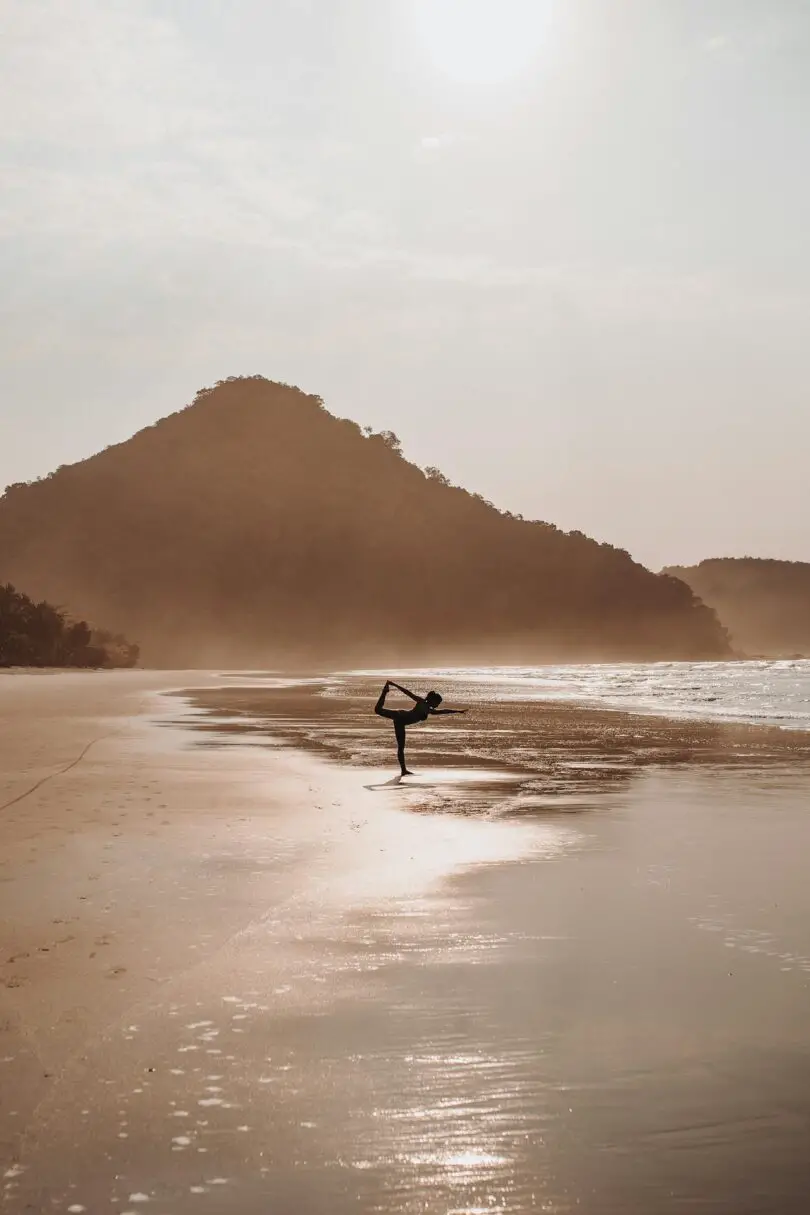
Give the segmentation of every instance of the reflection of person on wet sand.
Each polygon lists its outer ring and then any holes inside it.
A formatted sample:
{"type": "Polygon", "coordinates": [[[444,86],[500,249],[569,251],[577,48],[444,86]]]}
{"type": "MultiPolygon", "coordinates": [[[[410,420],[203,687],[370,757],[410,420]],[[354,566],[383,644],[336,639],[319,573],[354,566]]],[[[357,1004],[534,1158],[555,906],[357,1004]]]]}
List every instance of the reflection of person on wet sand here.
{"type": "Polygon", "coordinates": [[[397,752],[402,775],[413,775],[407,768],[405,760],[406,726],[423,722],[432,716],[464,713],[468,710],[442,709],[438,707],[442,702],[442,697],[437,691],[429,691],[425,697],[421,697],[389,679],[385,684],[375,707],[375,714],[393,721],[397,747],[397,752]],[[408,710],[393,710],[385,708],[385,701],[388,693],[392,687],[415,702],[414,707],[408,710]]]}

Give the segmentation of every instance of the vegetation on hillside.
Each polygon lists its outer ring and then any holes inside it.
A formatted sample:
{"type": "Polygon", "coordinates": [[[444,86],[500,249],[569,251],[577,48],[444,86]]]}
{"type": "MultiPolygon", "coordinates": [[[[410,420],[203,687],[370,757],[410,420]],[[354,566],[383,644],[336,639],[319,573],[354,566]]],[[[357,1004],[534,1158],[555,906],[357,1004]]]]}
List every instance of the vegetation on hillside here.
{"type": "Polygon", "coordinates": [[[810,563],[745,557],[708,559],[693,567],[672,567],[668,572],[687,582],[704,601],[716,609],[728,627],[735,644],[748,654],[773,656],[810,655],[810,563]]]}
{"type": "Polygon", "coordinates": [[[134,666],[138,659],[138,647],[127,642],[122,636],[91,628],[84,620],[74,621],[69,619],[64,612],[45,601],[35,602],[10,584],[0,585],[0,667],[24,666],[33,667],[72,667],[89,668],[134,666]]]}
{"type": "Polygon", "coordinates": [[[714,612],[700,603],[682,581],[643,568],[625,552],[543,522],[523,520],[452,484],[436,468],[421,469],[405,460],[393,432],[376,433],[328,414],[321,400],[289,386],[252,377],[228,380],[199,393],[191,405],[117,446],[32,484],[10,486],[0,501],[0,565],[21,584],[94,619],[112,619],[141,640],[145,661],[163,664],[382,664],[432,662],[528,662],[552,659],[722,657],[729,653],[728,639],[714,612]]]}

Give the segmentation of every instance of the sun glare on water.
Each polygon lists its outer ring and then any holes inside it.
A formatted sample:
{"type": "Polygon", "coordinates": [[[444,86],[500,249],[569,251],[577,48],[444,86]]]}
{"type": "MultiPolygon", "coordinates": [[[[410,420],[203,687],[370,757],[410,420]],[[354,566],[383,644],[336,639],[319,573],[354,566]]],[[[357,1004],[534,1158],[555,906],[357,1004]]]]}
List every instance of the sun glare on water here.
{"type": "Polygon", "coordinates": [[[518,75],[530,65],[541,46],[547,17],[547,4],[542,0],[415,0],[412,10],[421,40],[435,66],[449,77],[463,84],[496,84],[518,75]]]}

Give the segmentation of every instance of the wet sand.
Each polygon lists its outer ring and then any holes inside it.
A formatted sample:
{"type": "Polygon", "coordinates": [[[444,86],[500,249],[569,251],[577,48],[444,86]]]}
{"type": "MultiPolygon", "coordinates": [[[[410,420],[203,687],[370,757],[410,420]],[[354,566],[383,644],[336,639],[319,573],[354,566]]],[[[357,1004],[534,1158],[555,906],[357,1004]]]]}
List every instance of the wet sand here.
{"type": "Polygon", "coordinates": [[[125,673],[0,677],[3,724],[0,832],[0,1153],[7,1210],[182,1212],[590,1212],[594,1215],[657,1215],[664,1212],[806,1212],[810,1042],[810,892],[806,880],[810,739],[776,732],[676,725],[656,719],[544,706],[493,708],[414,740],[415,781],[391,785],[390,738],[369,712],[365,685],[338,692],[222,687],[216,676],[125,673]],[[154,694],[194,684],[194,702],[154,694]],[[543,735],[542,760],[529,741],[543,735]]]}

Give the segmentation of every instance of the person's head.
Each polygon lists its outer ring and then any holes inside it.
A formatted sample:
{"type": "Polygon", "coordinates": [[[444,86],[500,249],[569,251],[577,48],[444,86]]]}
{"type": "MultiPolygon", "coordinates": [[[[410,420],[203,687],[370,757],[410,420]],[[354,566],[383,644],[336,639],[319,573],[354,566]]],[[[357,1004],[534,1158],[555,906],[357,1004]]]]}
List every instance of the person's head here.
{"type": "Polygon", "coordinates": [[[425,701],[431,709],[436,709],[442,702],[442,696],[437,692],[431,689],[425,697],[425,701]]]}

